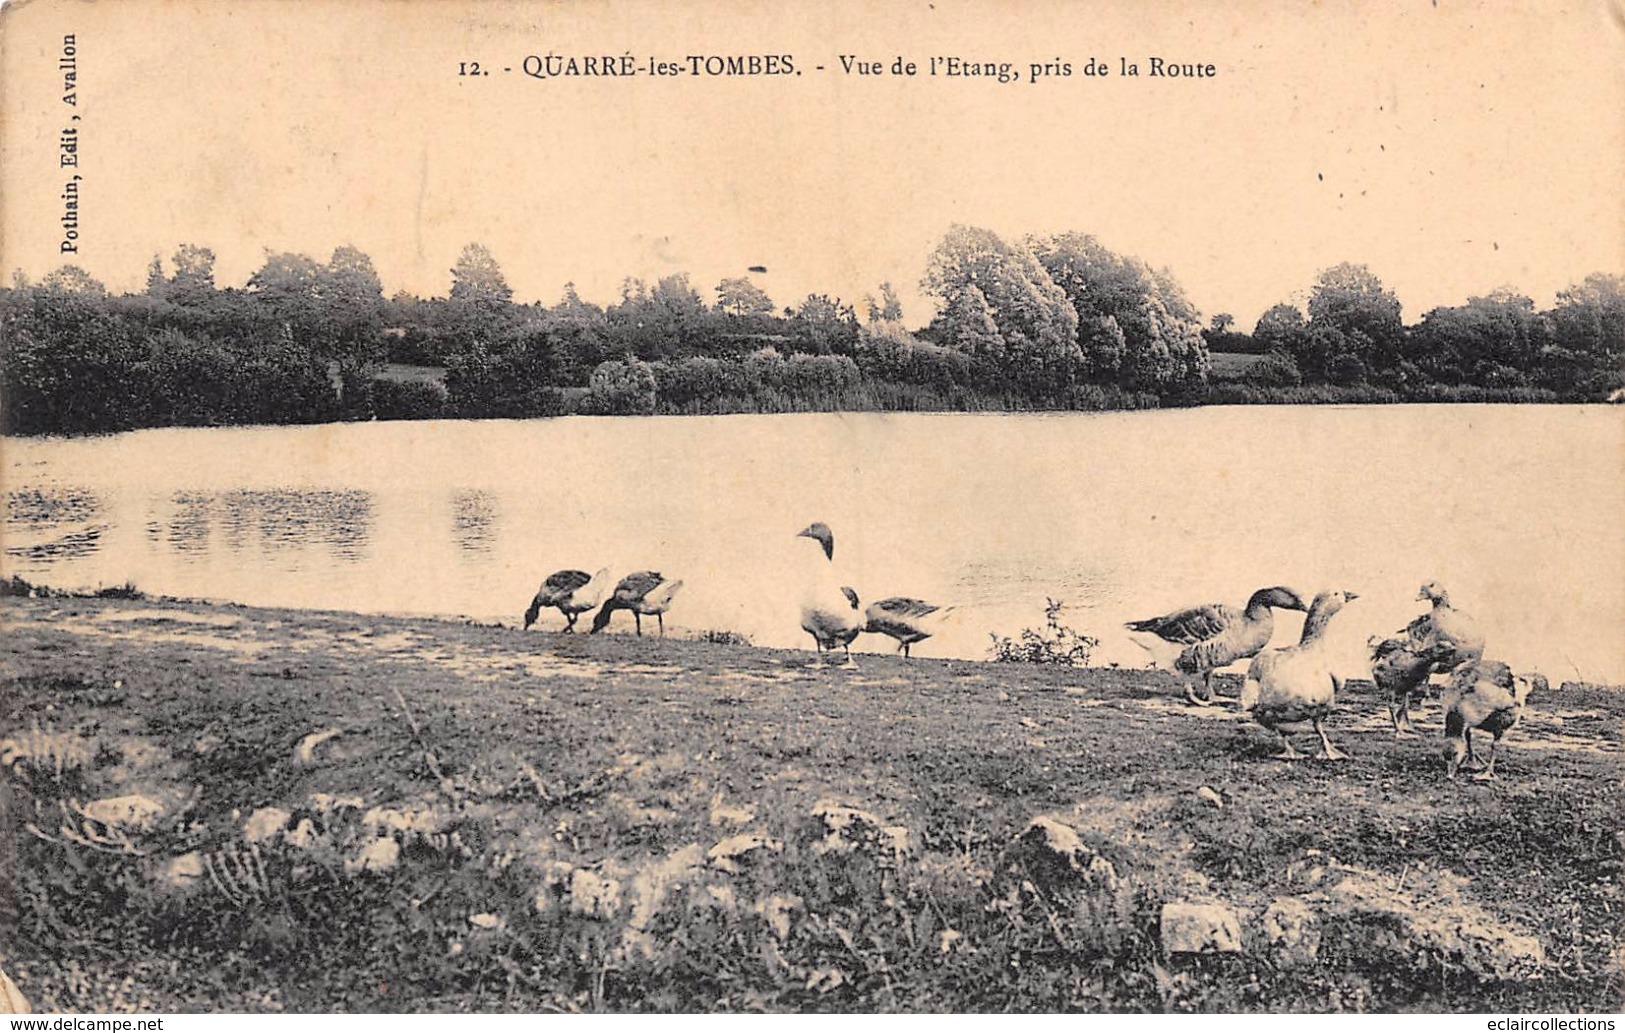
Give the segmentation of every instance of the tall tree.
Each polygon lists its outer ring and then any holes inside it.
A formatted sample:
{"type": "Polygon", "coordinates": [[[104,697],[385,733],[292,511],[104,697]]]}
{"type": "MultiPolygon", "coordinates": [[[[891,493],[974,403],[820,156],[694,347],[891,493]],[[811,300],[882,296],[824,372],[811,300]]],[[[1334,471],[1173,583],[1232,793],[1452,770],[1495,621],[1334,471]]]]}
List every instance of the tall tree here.
{"type": "Polygon", "coordinates": [[[1156,270],[1136,258],[1116,255],[1089,234],[1069,233],[1033,242],[1040,262],[1069,301],[1079,320],[1079,339],[1089,379],[1143,391],[1182,393],[1197,389],[1205,381],[1210,361],[1196,311],[1170,273],[1156,270]]]}
{"type": "Polygon", "coordinates": [[[216,292],[214,270],[216,255],[211,249],[193,244],[181,244],[170,258],[175,272],[167,284],[166,297],[175,304],[196,307],[204,306],[214,299],[216,292]]]}
{"type": "Polygon", "coordinates": [[[449,296],[453,301],[493,306],[505,305],[512,300],[512,292],[497,261],[484,245],[476,242],[464,246],[452,271],[452,282],[449,296]]]}
{"type": "Polygon", "coordinates": [[[767,294],[747,278],[743,277],[724,278],[717,286],[718,310],[736,317],[766,314],[774,311],[775,305],[767,294]]]}
{"type": "Polygon", "coordinates": [[[1311,290],[1308,306],[1310,332],[1316,335],[1315,345],[1297,358],[1306,377],[1338,383],[1355,383],[1372,376],[1385,381],[1398,373],[1404,338],[1400,302],[1364,264],[1342,263],[1321,272],[1311,290]]]}
{"type": "Polygon", "coordinates": [[[1019,389],[1033,397],[1056,397],[1069,390],[1082,359],[1078,344],[1078,317],[1066,295],[1025,244],[1006,242],[990,230],[955,224],[929,257],[922,288],[941,302],[941,314],[932,326],[944,342],[967,351],[987,350],[986,322],[990,320],[1002,346],[1001,370],[1019,389]]]}

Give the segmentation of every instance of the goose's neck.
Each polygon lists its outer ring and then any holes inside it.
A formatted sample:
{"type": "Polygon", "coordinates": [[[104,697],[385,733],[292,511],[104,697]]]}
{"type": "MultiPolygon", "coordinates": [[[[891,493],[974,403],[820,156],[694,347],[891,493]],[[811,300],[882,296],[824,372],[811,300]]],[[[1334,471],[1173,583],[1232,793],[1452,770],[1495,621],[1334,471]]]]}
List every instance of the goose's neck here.
{"type": "Polygon", "coordinates": [[[1320,640],[1333,614],[1328,612],[1312,612],[1306,617],[1299,645],[1306,645],[1312,644],[1320,640]]]}

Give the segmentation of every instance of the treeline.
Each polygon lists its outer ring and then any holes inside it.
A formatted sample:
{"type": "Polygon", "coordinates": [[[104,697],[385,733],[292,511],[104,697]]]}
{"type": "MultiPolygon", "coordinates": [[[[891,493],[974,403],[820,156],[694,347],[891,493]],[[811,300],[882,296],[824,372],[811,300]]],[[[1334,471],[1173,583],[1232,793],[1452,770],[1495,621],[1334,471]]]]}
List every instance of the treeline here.
{"type": "Polygon", "coordinates": [[[1230,316],[1218,314],[1204,334],[1213,350],[1261,355],[1239,380],[1213,386],[1208,393],[1211,401],[1578,401],[1603,399],[1625,383],[1625,278],[1597,273],[1559,294],[1554,308],[1538,312],[1532,299],[1507,289],[1469,299],[1465,305],[1433,308],[1415,325],[1403,325],[1399,300],[1365,266],[1341,264],[1320,274],[1310,293],[1307,313],[1291,303],[1276,304],[1261,316],[1250,335],[1234,332],[1230,316]]]}
{"type": "Polygon", "coordinates": [[[145,291],[116,296],[75,266],[62,267],[35,285],[18,274],[0,294],[0,400],[8,433],[103,432],[147,426],[314,422],[351,419],[854,410],[1111,409],[1222,402],[1601,398],[1619,387],[1625,334],[1625,282],[1599,273],[1565,292],[1551,311],[1537,312],[1530,299],[1505,292],[1429,312],[1414,327],[1402,324],[1398,300],[1365,267],[1345,265],[1324,272],[1311,289],[1307,316],[1291,304],[1272,307],[1248,336],[1220,314],[1206,330],[1171,273],[1113,253],[1083,233],[1009,242],[986,230],[955,225],[932,252],[922,286],[939,308],[929,325],[911,332],[889,284],[857,306],[819,293],[781,310],[749,277],[724,279],[709,303],[684,275],[624,282],[617,302],[600,307],[567,286],[557,304],[516,303],[497,260],[478,243],[462,249],[444,297],[386,296],[370,258],[352,247],[337,248],[325,263],[299,254],[271,253],[242,288],[216,286],[212,251],[188,244],[150,265],[145,291]],[[1218,351],[1258,354],[1240,377],[1215,376],[1211,355],[1218,351]]]}

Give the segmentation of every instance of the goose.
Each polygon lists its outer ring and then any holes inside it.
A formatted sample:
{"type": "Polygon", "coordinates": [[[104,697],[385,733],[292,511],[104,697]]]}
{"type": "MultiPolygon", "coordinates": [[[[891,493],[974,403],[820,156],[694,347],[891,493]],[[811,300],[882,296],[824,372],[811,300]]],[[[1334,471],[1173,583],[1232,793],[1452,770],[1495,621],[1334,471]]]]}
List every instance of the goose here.
{"type": "Polygon", "coordinates": [[[1479,661],[1484,655],[1485,637],[1477,621],[1465,613],[1452,607],[1447,591],[1436,581],[1431,581],[1420,587],[1417,599],[1432,602],[1431,611],[1415,619],[1407,626],[1406,635],[1419,645],[1437,650],[1440,654],[1434,670],[1443,673],[1479,661]]]}
{"type": "Polygon", "coordinates": [[[681,580],[667,580],[657,571],[640,571],[628,575],[621,580],[595,616],[591,629],[592,634],[600,633],[609,623],[613,612],[619,609],[630,609],[634,616],[637,632],[641,637],[641,616],[655,615],[659,623],[660,635],[664,636],[663,615],[669,607],[673,597],[683,584],[681,580]]]}
{"type": "Polygon", "coordinates": [[[1286,728],[1309,722],[1321,740],[1322,750],[1316,758],[1326,760],[1346,759],[1328,740],[1323,725],[1343,680],[1331,671],[1325,652],[1324,632],[1329,620],[1349,602],[1359,598],[1354,591],[1333,591],[1318,593],[1309,609],[1299,644],[1260,653],[1252,661],[1242,688],[1241,709],[1252,714],[1258,723],[1280,735],[1284,748],[1274,759],[1293,760],[1303,757],[1293,747],[1286,728]]]}
{"type": "Polygon", "coordinates": [[[571,569],[558,571],[549,576],[533,598],[524,615],[524,628],[527,629],[534,623],[542,609],[549,607],[557,608],[566,619],[565,633],[573,632],[579,615],[599,605],[606,587],[609,570],[606,566],[590,576],[584,571],[571,569]]]}
{"type": "Polygon", "coordinates": [[[1441,661],[1453,653],[1453,647],[1420,643],[1407,633],[1387,638],[1373,637],[1368,644],[1371,649],[1371,670],[1373,682],[1386,699],[1396,740],[1406,733],[1415,733],[1410,718],[1410,708],[1425,701],[1428,678],[1441,661]]]}
{"type": "Polygon", "coordinates": [[[1515,675],[1505,663],[1481,660],[1455,669],[1444,692],[1447,778],[1454,779],[1464,759],[1476,765],[1471,742],[1471,731],[1476,728],[1488,731],[1493,737],[1486,766],[1471,777],[1479,782],[1493,779],[1496,750],[1502,737],[1520,723],[1530,691],[1546,692],[1550,688],[1547,679],[1539,674],[1515,675]]]}
{"type": "Polygon", "coordinates": [[[1277,586],[1256,590],[1242,609],[1222,603],[1187,608],[1158,617],[1129,622],[1126,627],[1132,631],[1152,634],[1168,642],[1185,646],[1175,662],[1176,669],[1191,675],[1200,675],[1205,691],[1200,698],[1195,693],[1193,683],[1186,683],[1185,696],[1190,703],[1205,706],[1211,704],[1213,697],[1211,679],[1214,671],[1231,663],[1257,655],[1268,643],[1273,634],[1273,608],[1303,611],[1306,607],[1300,595],[1289,588],[1277,586]]]}
{"type": "Polygon", "coordinates": [[[821,522],[814,522],[795,535],[811,539],[822,548],[822,559],[809,555],[810,572],[805,582],[800,605],[801,627],[814,638],[817,655],[814,666],[822,666],[825,652],[841,646],[846,658],[843,666],[851,668],[856,666],[850,654],[850,644],[863,628],[857,593],[851,587],[840,584],[834,567],[834,536],[829,527],[821,522]]]}
{"type": "Polygon", "coordinates": [[[909,657],[911,645],[934,635],[945,618],[953,612],[953,607],[942,608],[919,599],[908,597],[892,597],[871,604],[865,612],[863,631],[888,635],[898,641],[900,650],[905,659],[909,657]]]}

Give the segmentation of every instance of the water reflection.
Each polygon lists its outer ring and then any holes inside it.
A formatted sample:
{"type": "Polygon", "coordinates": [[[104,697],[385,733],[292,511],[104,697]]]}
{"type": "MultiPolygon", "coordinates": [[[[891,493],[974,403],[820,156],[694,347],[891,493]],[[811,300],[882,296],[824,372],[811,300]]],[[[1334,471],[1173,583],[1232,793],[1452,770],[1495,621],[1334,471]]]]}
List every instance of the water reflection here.
{"type": "Polygon", "coordinates": [[[481,558],[489,558],[495,542],[499,512],[496,498],[489,492],[482,490],[461,490],[454,493],[452,499],[453,521],[453,536],[460,550],[481,558]]]}
{"type": "Polygon", "coordinates": [[[37,561],[83,558],[97,552],[110,525],[106,521],[90,522],[104,514],[104,506],[100,498],[85,488],[40,488],[12,491],[7,496],[6,533],[8,539],[25,538],[21,544],[10,544],[5,548],[6,555],[37,561]]]}
{"type": "Polygon", "coordinates": [[[210,509],[213,498],[207,494],[191,492],[176,492],[172,499],[175,511],[169,522],[164,538],[172,549],[179,553],[202,553],[207,551],[210,534],[210,509]]]}
{"type": "MultiPolygon", "coordinates": [[[[206,503],[196,496],[188,499],[185,521],[207,523],[207,518],[195,515],[217,507],[224,541],[234,551],[240,551],[252,540],[267,552],[302,547],[312,543],[326,545],[332,557],[352,562],[364,559],[374,517],[372,493],[359,490],[238,489],[213,497],[206,503]]],[[[179,524],[194,542],[199,534],[207,535],[206,525],[201,532],[184,522],[179,524]]]]}

